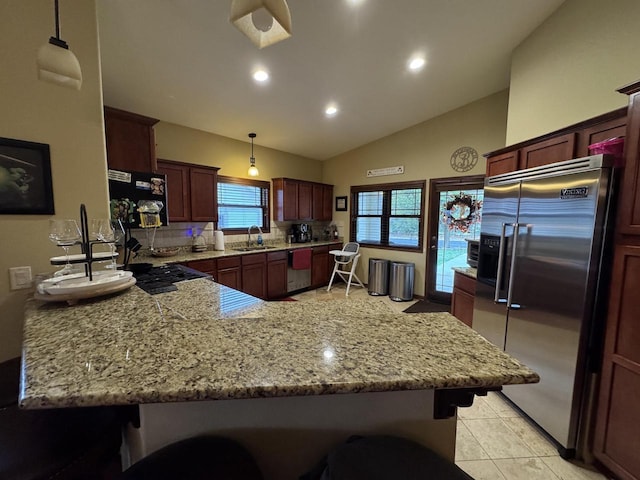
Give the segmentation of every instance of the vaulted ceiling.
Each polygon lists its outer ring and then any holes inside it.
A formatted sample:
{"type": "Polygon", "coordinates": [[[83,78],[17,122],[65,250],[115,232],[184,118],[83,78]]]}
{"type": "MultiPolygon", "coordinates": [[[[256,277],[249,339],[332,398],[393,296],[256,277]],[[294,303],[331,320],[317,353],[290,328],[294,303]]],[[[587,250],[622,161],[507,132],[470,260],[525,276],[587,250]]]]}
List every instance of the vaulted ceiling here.
{"type": "Polygon", "coordinates": [[[231,0],[97,0],[104,97],[104,104],[247,142],[249,131],[257,132],[256,144],[316,159],[326,159],[441,114],[508,87],[512,50],[561,5],[562,0],[288,0],[293,26],[293,37],[260,50],[228,22],[231,0]],[[406,68],[413,55],[422,55],[427,63],[417,72],[406,68]],[[265,83],[256,82],[251,75],[258,69],[264,69],[271,76],[265,83]],[[335,104],[339,111],[330,118],[324,113],[328,104],[335,104]]]}

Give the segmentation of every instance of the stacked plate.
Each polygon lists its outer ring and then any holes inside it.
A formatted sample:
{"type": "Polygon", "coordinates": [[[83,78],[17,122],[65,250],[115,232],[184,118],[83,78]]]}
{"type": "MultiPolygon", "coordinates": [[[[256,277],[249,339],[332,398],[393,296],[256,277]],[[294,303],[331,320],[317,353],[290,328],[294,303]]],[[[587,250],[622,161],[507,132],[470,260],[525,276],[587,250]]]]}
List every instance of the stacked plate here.
{"type": "Polygon", "coordinates": [[[100,271],[93,273],[91,281],[84,273],[67,275],[48,279],[39,284],[36,291],[35,298],[46,301],[69,301],[99,296],[117,292],[128,288],[137,282],[130,271],[118,271],[100,271]]]}

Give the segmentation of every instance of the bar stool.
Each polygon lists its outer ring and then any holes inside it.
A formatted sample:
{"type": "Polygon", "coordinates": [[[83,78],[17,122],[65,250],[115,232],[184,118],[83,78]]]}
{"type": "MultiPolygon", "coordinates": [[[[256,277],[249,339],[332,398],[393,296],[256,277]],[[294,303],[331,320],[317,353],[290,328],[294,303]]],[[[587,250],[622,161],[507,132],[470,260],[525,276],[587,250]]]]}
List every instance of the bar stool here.
{"type": "Polygon", "coordinates": [[[327,291],[330,291],[336,274],[347,284],[346,295],[347,297],[349,294],[349,290],[354,277],[360,287],[365,288],[363,284],[356,274],[355,272],[360,255],[359,252],[359,244],[355,242],[349,242],[344,245],[342,250],[332,250],[328,253],[334,255],[334,267],[327,291]]]}

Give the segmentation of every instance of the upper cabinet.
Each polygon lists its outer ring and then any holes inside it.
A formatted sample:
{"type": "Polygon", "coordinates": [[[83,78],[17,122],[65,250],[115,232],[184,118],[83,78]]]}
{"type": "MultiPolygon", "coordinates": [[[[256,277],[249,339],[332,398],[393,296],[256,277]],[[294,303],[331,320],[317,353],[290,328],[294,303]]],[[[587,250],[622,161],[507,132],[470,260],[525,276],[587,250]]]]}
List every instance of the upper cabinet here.
{"type": "Polygon", "coordinates": [[[156,172],[166,175],[167,185],[167,197],[169,221],[201,221],[205,222],[217,221],[217,174],[218,168],[195,165],[165,160],[158,160],[156,172]]]}
{"type": "Polygon", "coordinates": [[[486,154],[487,159],[486,176],[492,176],[509,172],[587,156],[589,155],[588,146],[606,139],[619,136],[625,136],[627,116],[627,108],[625,107],[549,134],[486,154]]]}
{"type": "Polygon", "coordinates": [[[629,95],[629,113],[627,135],[625,143],[625,166],[620,195],[618,202],[619,207],[617,229],[619,233],[640,236],[640,81],[620,90],[620,92],[629,95]]]}
{"type": "Polygon", "coordinates": [[[274,178],[273,183],[273,215],[275,221],[307,221],[311,220],[328,221],[332,220],[332,208],[333,186],[331,185],[286,178],[274,178]]]}
{"type": "Polygon", "coordinates": [[[117,170],[144,172],[152,172],[156,170],[155,136],[153,127],[159,120],[105,106],[104,111],[107,160],[109,168],[117,170]]]}

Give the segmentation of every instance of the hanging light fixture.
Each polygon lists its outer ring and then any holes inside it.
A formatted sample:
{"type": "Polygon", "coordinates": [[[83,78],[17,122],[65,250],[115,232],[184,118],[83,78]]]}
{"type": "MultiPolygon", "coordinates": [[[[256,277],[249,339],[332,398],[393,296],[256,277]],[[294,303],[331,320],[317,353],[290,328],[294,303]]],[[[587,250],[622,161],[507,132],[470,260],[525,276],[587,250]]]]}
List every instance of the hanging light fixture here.
{"type": "Polygon", "coordinates": [[[290,37],[292,33],[290,12],[286,0],[233,0],[231,7],[230,22],[243,33],[260,49],[290,37]]]}
{"type": "Polygon", "coordinates": [[[45,81],[80,90],[82,82],[82,74],[79,62],[64,40],[60,39],[59,9],[58,0],[54,0],[55,22],[55,37],[50,37],[49,42],[40,47],[37,56],[38,78],[45,81]]]}
{"type": "Polygon", "coordinates": [[[248,175],[255,177],[259,175],[259,171],[257,167],[255,165],[255,160],[253,152],[254,142],[254,138],[257,136],[256,133],[249,133],[248,135],[251,139],[251,149],[250,166],[248,170],[248,175]]]}

